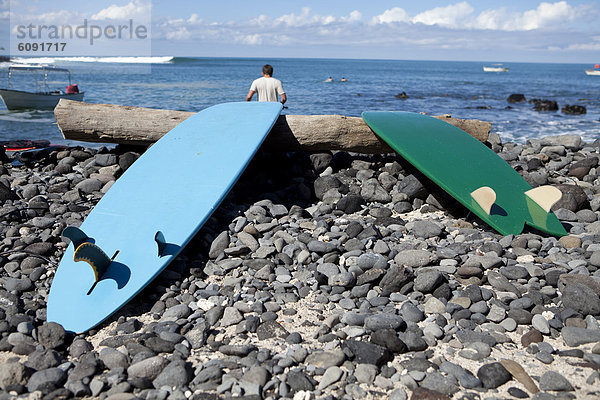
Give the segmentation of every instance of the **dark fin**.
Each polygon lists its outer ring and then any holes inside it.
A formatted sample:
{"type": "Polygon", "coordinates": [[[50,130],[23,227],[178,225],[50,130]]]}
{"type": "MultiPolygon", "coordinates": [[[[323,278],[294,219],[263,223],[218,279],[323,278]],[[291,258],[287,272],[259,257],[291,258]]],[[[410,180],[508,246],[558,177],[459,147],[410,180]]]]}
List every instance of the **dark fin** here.
{"type": "Polygon", "coordinates": [[[74,254],[74,262],[84,261],[92,267],[95,275],[95,282],[88,292],[88,296],[96,285],[103,277],[109,266],[117,255],[119,251],[116,252],[113,258],[109,258],[104,251],[94,244],[86,242],[78,246],[74,254]]]}
{"type": "Polygon", "coordinates": [[[66,237],[71,240],[73,244],[75,249],[76,249],[90,238],[79,228],[73,226],[69,226],[64,229],[62,235],[66,237]]]}
{"type": "Polygon", "coordinates": [[[164,252],[167,246],[167,243],[165,239],[164,235],[161,231],[157,231],[156,235],[155,236],[155,240],[158,246],[158,255],[159,257],[163,257],[165,255],[164,252]]]}
{"type": "Polygon", "coordinates": [[[99,281],[95,281],[91,287],[86,294],[86,295],[90,295],[93,290],[96,286],[98,282],[99,281]]]}

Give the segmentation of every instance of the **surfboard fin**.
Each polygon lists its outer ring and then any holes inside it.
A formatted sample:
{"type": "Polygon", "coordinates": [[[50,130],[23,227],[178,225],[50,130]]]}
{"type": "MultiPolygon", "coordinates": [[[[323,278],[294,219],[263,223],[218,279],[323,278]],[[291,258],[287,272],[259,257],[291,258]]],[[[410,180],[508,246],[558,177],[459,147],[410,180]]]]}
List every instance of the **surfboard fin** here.
{"type": "Polygon", "coordinates": [[[76,250],[83,242],[87,242],[89,238],[82,230],[78,228],[73,226],[69,226],[64,229],[62,235],[66,237],[71,240],[76,250]]]}
{"type": "Polygon", "coordinates": [[[164,235],[161,231],[157,231],[155,235],[155,240],[158,246],[158,256],[162,258],[165,254],[165,250],[167,246],[167,243],[165,239],[164,235]]]}
{"type": "Polygon", "coordinates": [[[525,195],[535,202],[547,212],[550,212],[552,206],[562,198],[562,192],[554,186],[545,185],[526,191],[525,195]]]}
{"type": "Polygon", "coordinates": [[[84,242],[76,248],[73,258],[75,262],[84,261],[90,265],[95,275],[95,279],[94,283],[87,293],[88,296],[92,292],[96,285],[103,277],[112,261],[115,259],[119,252],[118,249],[115,253],[112,258],[109,258],[104,251],[94,244],[89,242],[84,242]]]}
{"type": "Polygon", "coordinates": [[[490,215],[491,209],[496,200],[496,194],[492,188],[485,186],[483,186],[470,193],[471,196],[477,203],[486,213],[488,215],[490,215]]]}

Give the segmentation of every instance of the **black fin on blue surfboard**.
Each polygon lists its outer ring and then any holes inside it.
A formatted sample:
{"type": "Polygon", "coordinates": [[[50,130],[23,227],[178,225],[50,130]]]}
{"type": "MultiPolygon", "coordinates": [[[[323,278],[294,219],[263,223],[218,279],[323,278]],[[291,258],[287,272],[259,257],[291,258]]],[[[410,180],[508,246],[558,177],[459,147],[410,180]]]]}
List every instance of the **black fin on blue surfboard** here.
{"type": "Polygon", "coordinates": [[[67,238],[71,240],[73,244],[75,249],[76,249],[83,243],[88,241],[89,237],[79,228],[73,226],[69,226],[64,229],[62,235],[67,238]]]}
{"type": "Polygon", "coordinates": [[[164,235],[161,231],[157,231],[155,235],[155,240],[157,244],[158,248],[158,257],[163,257],[165,254],[165,250],[167,246],[167,243],[165,239],[164,235]]]}
{"type": "Polygon", "coordinates": [[[109,258],[103,250],[95,244],[89,242],[85,242],[76,248],[73,258],[75,262],[83,261],[89,264],[94,272],[95,278],[94,283],[87,293],[88,296],[92,292],[98,282],[102,279],[108,268],[119,252],[118,249],[115,253],[112,258],[109,258]]]}

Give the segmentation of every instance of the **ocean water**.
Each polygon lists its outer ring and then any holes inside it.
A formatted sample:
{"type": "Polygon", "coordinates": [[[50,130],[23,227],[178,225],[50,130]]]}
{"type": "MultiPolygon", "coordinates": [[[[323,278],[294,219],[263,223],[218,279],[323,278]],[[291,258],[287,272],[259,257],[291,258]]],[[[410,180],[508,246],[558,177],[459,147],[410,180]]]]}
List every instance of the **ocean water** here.
{"type": "MultiPolygon", "coordinates": [[[[587,65],[565,64],[508,63],[509,73],[485,73],[482,68],[487,63],[477,62],[309,59],[268,59],[149,57],[87,57],[45,58],[16,60],[29,64],[44,63],[70,68],[73,80],[85,94],[85,101],[156,108],[197,111],[218,103],[244,100],[252,80],[260,76],[262,65],[268,62],[274,66],[274,76],[282,81],[288,97],[286,114],[339,114],[358,117],[364,110],[390,110],[423,112],[434,115],[449,114],[458,118],[475,118],[492,122],[492,132],[497,132],[504,142],[524,142],[528,139],[564,134],[577,134],[590,141],[600,138],[600,77],[585,75],[587,65]],[[571,116],[560,112],[536,112],[530,103],[509,104],[506,100],[511,93],[523,93],[528,100],[535,98],[556,100],[560,107],[577,104],[587,107],[587,114],[571,116]],[[395,98],[401,92],[408,94],[406,99],[395,98]],[[325,82],[330,75],[335,81],[325,82]],[[343,76],[348,82],[340,82],[343,76]]],[[[0,139],[47,139],[55,143],[65,143],[56,125],[52,112],[34,110],[10,112],[0,105],[0,139]]],[[[6,87],[7,64],[0,64],[0,87],[6,87]]],[[[50,87],[64,89],[62,82],[53,80],[50,87]]]]}

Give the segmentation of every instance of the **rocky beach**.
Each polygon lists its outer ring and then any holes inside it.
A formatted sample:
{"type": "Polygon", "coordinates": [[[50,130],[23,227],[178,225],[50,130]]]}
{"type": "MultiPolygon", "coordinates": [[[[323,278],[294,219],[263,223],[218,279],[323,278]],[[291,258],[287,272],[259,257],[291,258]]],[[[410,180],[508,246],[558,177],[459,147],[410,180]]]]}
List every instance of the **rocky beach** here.
{"type": "Polygon", "coordinates": [[[261,150],[228,196],[178,259],[136,298],[94,330],[80,334],[66,332],[60,325],[46,321],[46,302],[53,275],[68,243],[60,234],[67,225],[78,226],[110,186],[136,160],[142,150],[131,148],[56,148],[16,162],[0,153],[0,399],[59,399],[74,398],[171,400],[196,399],[394,399],[600,399],[600,166],[600,139],[588,144],[575,134],[527,140],[526,144],[502,143],[497,134],[491,134],[487,144],[534,186],[550,184],[562,190],[563,198],[553,208],[570,235],[558,239],[526,228],[522,235],[501,236],[442,192],[398,156],[346,153],[272,153],[261,150]]]}

